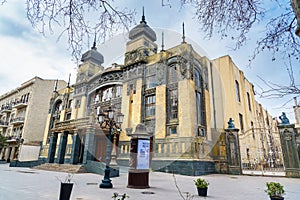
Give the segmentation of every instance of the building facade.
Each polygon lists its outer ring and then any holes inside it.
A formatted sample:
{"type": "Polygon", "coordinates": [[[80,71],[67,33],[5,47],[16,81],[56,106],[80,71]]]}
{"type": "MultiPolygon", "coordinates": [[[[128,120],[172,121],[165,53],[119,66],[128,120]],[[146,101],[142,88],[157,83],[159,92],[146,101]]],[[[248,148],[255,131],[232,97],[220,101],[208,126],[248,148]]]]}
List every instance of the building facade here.
{"type": "Polygon", "coordinates": [[[233,62],[229,56],[225,56],[212,60],[196,52],[191,45],[185,41],[185,35],[179,44],[171,48],[158,50],[156,42],[156,34],[147,23],[143,15],[141,22],[129,32],[129,40],[126,45],[124,64],[114,64],[107,68],[102,67],[104,57],[98,52],[95,43],[92,48],[83,55],[78,69],[76,83],[70,87],[55,92],[52,97],[46,125],[40,159],[46,159],[50,163],[61,163],[83,164],[92,171],[102,166],[106,156],[106,136],[109,130],[101,128],[97,121],[98,108],[107,109],[113,104],[115,110],[123,113],[125,117],[121,129],[115,132],[115,141],[111,141],[116,152],[118,165],[129,166],[130,138],[126,133],[127,128],[134,129],[138,124],[143,123],[151,134],[151,168],[157,171],[172,172],[189,175],[198,175],[215,172],[228,173],[228,151],[232,151],[230,156],[239,158],[240,174],[243,166],[248,167],[259,161],[261,167],[267,165],[271,166],[275,159],[268,153],[272,149],[281,147],[273,141],[276,137],[276,126],[270,115],[256,100],[253,86],[233,62]],[[226,131],[230,117],[233,121],[235,128],[239,131],[233,149],[226,147],[226,131]]]}
{"type": "Polygon", "coordinates": [[[13,90],[0,96],[0,104],[1,108],[0,113],[0,133],[7,138],[8,145],[1,150],[0,155],[0,159],[9,162],[13,160],[25,161],[32,160],[37,160],[39,155],[40,144],[43,138],[47,114],[49,107],[49,102],[56,84],[57,89],[67,86],[65,81],[45,80],[38,77],[34,77],[13,90]]]}

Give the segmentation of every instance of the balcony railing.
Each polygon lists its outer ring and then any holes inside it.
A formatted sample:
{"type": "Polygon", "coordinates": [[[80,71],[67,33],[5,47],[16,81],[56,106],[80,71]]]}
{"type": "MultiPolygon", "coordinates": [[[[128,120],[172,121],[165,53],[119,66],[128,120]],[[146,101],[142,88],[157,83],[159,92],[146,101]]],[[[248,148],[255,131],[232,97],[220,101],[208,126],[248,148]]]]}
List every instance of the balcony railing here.
{"type": "Polygon", "coordinates": [[[14,125],[16,125],[23,124],[25,119],[24,117],[17,117],[13,119],[11,119],[10,123],[14,125]]]}
{"type": "Polygon", "coordinates": [[[5,113],[10,112],[12,111],[12,106],[10,105],[5,106],[1,107],[1,108],[0,112],[3,113],[7,112],[5,113]]]}
{"type": "Polygon", "coordinates": [[[13,108],[19,109],[27,106],[27,102],[23,101],[18,101],[14,102],[14,104],[12,105],[12,109],[13,108]]]}
{"type": "Polygon", "coordinates": [[[0,127],[4,128],[8,127],[9,122],[8,124],[8,122],[0,121],[0,127]]]}

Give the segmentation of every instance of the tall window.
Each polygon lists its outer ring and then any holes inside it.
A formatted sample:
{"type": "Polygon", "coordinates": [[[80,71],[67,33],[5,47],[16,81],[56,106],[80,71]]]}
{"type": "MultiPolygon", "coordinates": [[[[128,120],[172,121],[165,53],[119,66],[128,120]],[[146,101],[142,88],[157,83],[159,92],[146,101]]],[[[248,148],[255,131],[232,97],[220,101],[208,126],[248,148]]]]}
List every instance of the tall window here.
{"type": "Polygon", "coordinates": [[[117,87],[116,85],[116,98],[119,97],[123,96],[122,95],[122,86],[118,85],[117,87]]]}
{"type": "Polygon", "coordinates": [[[252,136],[254,140],[255,138],[254,125],[253,121],[251,121],[251,122],[252,136]]]}
{"type": "Polygon", "coordinates": [[[204,125],[203,107],[202,94],[198,91],[196,91],[196,115],[197,123],[203,125],[204,125]]]}
{"type": "Polygon", "coordinates": [[[172,64],[174,65],[169,66],[168,81],[168,83],[174,83],[178,81],[178,74],[177,69],[178,71],[176,64],[172,64]]]}
{"type": "Polygon", "coordinates": [[[239,116],[240,128],[242,132],[244,130],[243,119],[243,115],[239,113],[239,116]]]}
{"type": "Polygon", "coordinates": [[[202,91],[202,79],[201,72],[196,68],[194,68],[194,76],[195,86],[196,104],[196,116],[197,124],[200,125],[204,125],[204,109],[202,91]]]}
{"type": "Polygon", "coordinates": [[[156,82],[157,84],[156,77],[155,75],[152,76],[150,76],[146,77],[146,89],[152,88],[156,87],[156,82]]]}
{"type": "Polygon", "coordinates": [[[201,88],[202,88],[201,85],[201,75],[199,70],[195,68],[194,72],[194,76],[195,86],[201,88]]]}
{"type": "Polygon", "coordinates": [[[247,91],[247,95],[248,107],[251,112],[251,105],[250,96],[248,92],[247,91]]]}
{"type": "Polygon", "coordinates": [[[168,103],[169,107],[169,119],[177,119],[178,115],[178,90],[176,89],[172,89],[174,90],[169,90],[169,99],[168,103]]]}
{"type": "Polygon", "coordinates": [[[240,95],[239,85],[238,81],[235,81],[236,93],[236,98],[238,102],[241,102],[240,95]]]}
{"type": "Polygon", "coordinates": [[[147,117],[151,117],[155,116],[155,108],[156,96],[154,95],[150,95],[152,96],[147,96],[146,99],[146,105],[145,103],[146,111],[146,119],[147,117]]]}

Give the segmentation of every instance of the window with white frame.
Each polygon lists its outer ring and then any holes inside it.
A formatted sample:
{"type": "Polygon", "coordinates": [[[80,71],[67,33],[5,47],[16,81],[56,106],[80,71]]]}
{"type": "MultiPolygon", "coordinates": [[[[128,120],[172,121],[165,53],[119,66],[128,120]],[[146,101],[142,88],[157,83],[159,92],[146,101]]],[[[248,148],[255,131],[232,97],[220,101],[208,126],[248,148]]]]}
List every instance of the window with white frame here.
{"type": "Polygon", "coordinates": [[[146,110],[145,108],[146,113],[145,111],[145,117],[147,118],[156,116],[155,115],[155,110],[156,96],[154,95],[149,95],[151,96],[147,96],[145,100],[146,102],[145,101],[145,106],[146,110]]]}
{"type": "Polygon", "coordinates": [[[169,112],[169,118],[170,120],[175,119],[179,118],[178,117],[178,90],[176,89],[171,89],[173,90],[169,90],[169,94],[168,97],[169,97],[168,101],[169,109],[168,108],[169,112]]]}

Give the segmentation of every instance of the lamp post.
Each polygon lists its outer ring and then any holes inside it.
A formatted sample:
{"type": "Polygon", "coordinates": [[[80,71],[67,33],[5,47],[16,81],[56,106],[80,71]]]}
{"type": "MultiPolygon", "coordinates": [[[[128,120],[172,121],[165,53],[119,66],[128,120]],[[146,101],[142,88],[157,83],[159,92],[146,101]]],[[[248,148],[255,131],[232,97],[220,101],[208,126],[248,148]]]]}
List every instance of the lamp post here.
{"type": "MultiPolygon", "coordinates": [[[[106,164],[104,177],[99,187],[102,188],[112,188],[113,186],[110,179],[110,170],[111,172],[110,165],[111,160],[112,142],[112,137],[114,134],[115,130],[120,132],[122,122],[123,122],[124,115],[120,112],[116,113],[112,105],[106,110],[102,110],[100,106],[97,109],[98,121],[100,125],[101,128],[108,128],[109,132],[107,136],[106,157],[105,164],[106,164]]],[[[113,142],[113,145],[115,145],[115,142],[113,142]]],[[[114,140],[116,139],[114,136],[114,140]]]]}

